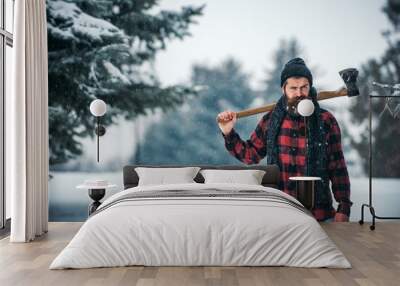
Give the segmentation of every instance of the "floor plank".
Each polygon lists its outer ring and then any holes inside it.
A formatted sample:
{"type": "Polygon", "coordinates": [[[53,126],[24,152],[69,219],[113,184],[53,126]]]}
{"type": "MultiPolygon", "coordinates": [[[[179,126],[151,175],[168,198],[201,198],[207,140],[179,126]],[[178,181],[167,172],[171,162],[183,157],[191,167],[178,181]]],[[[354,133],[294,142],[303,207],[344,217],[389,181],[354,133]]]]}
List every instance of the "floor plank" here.
{"type": "Polygon", "coordinates": [[[375,232],[369,230],[368,224],[360,226],[356,223],[328,224],[321,224],[329,236],[345,254],[353,266],[353,269],[316,269],[281,267],[145,267],[141,266],[76,270],[63,270],[51,271],[47,268],[55,257],[66,245],[78,230],[83,223],[50,223],[48,233],[31,243],[10,243],[8,238],[0,240],[0,285],[67,285],[125,285],[148,286],[170,286],[191,285],[206,286],[223,285],[236,286],[295,285],[313,286],[318,285],[340,285],[383,286],[399,285],[400,261],[400,221],[378,222],[375,232]]]}

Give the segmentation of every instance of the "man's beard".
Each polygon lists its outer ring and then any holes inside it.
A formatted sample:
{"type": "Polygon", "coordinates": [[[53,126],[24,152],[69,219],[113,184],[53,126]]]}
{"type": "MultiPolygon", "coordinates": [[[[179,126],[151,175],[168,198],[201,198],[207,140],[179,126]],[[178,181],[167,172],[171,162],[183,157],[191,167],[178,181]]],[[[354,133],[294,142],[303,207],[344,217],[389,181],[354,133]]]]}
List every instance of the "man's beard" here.
{"type": "Polygon", "coordinates": [[[286,109],[289,114],[295,117],[299,117],[300,115],[297,111],[297,106],[300,101],[306,99],[312,99],[308,96],[304,96],[298,97],[291,99],[288,98],[286,94],[285,95],[287,103],[287,105],[286,109]]]}

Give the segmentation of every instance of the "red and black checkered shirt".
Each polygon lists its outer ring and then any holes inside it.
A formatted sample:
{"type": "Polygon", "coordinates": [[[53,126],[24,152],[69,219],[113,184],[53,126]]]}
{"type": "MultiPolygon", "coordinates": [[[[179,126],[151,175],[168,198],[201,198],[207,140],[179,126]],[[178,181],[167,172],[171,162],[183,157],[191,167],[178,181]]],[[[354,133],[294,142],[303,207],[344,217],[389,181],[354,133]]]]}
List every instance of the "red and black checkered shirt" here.
{"type": "MultiPolygon", "coordinates": [[[[294,118],[286,114],[281,126],[277,141],[279,153],[279,158],[281,166],[279,188],[288,194],[295,196],[295,190],[289,187],[289,177],[294,176],[305,176],[306,154],[306,142],[304,134],[305,127],[302,117],[294,118]]],[[[321,116],[326,131],[327,153],[328,160],[327,167],[332,190],[334,197],[338,204],[337,212],[345,214],[349,217],[352,203],[350,200],[350,183],[346,165],[343,154],[341,143],[341,133],[340,128],[336,120],[332,114],[325,110],[321,110],[321,116]]],[[[237,133],[233,129],[228,135],[224,136],[225,140],[225,145],[228,151],[239,160],[247,164],[256,164],[266,156],[266,137],[267,127],[269,123],[271,113],[264,115],[251,135],[249,140],[243,141],[237,133]]],[[[332,205],[327,204],[325,208],[317,208],[313,210],[313,215],[317,220],[322,221],[333,217],[336,212],[332,205]]]]}

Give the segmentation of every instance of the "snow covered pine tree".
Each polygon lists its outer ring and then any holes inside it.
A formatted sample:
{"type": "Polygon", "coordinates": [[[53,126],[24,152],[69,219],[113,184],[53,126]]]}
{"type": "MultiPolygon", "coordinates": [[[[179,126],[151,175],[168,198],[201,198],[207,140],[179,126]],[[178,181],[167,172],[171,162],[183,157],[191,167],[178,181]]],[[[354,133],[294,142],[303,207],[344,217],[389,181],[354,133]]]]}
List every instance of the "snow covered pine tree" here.
{"type": "Polygon", "coordinates": [[[150,65],[157,52],[165,48],[167,40],[184,38],[190,35],[189,26],[194,23],[194,18],[201,15],[204,7],[183,7],[178,12],[157,10],[158,1],[154,0],[133,1],[129,0],[100,1],[90,0],[83,1],[77,0],[47,0],[49,73],[49,116],[50,166],[63,163],[83,153],[79,138],[93,135],[93,118],[87,107],[94,98],[104,99],[110,108],[102,124],[109,125],[118,115],[130,119],[156,108],[167,109],[181,104],[188,95],[195,93],[194,89],[189,86],[177,86],[161,87],[150,65]]]}

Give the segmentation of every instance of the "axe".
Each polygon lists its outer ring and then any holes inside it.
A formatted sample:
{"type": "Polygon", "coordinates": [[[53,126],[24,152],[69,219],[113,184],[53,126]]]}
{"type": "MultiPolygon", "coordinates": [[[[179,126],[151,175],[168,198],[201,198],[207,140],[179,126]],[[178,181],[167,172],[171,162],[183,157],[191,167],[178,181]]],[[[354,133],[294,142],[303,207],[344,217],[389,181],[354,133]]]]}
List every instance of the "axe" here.
{"type": "MultiPolygon", "coordinates": [[[[358,69],[353,68],[349,68],[339,72],[339,73],[345,84],[345,87],[335,91],[320,91],[317,95],[317,101],[338,97],[342,97],[347,96],[351,97],[359,95],[359,90],[357,84],[358,69]]],[[[277,103],[272,103],[261,107],[249,109],[237,112],[236,113],[236,118],[240,118],[249,116],[265,112],[268,112],[273,110],[276,104],[277,103]]],[[[219,123],[220,121],[218,118],[217,120],[219,123]]]]}

